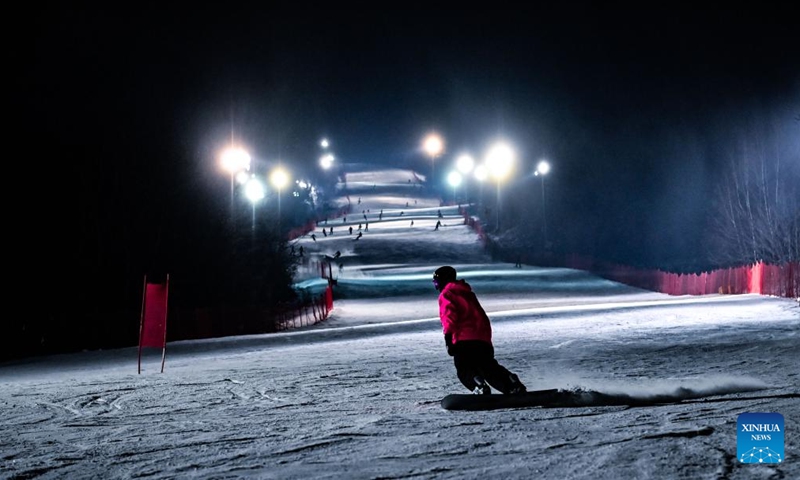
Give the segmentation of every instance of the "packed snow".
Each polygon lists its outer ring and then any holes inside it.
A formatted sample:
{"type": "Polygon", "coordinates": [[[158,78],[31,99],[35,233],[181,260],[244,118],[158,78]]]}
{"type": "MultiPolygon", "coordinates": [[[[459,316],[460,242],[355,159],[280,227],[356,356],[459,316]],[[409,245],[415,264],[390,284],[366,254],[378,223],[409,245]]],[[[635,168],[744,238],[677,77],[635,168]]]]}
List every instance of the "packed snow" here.
{"type": "MultiPolygon", "coordinates": [[[[754,295],[675,297],[636,289],[577,270],[493,263],[454,206],[443,206],[417,183],[422,176],[400,169],[372,170],[360,165],[342,186],[340,203],[353,205],[350,215],[319,223],[315,241],[308,234],[295,242],[305,248],[308,264],[297,276],[309,279],[313,262],[333,258],[336,302],[330,318],[321,324],[281,333],[168,343],[165,372],[161,374],[161,350],[145,349],[141,374],[137,374],[137,348],[35,358],[0,364],[0,478],[264,478],[287,479],[509,478],[600,479],[687,478],[800,478],[798,442],[800,339],[800,308],[795,300],[754,295]],[[435,267],[452,264],[472,286],[493,322],[496,357],[532,390],[554,388],[573,391],[581,401],[573,407],[541,407],[480,412],[457,412],[441,409],[440,400],[449,393],[466,393],[445,350],[431,276],[435,267]],[[785,418],[785,461],[776,465],[750,465],[737,462],[737,415],[746,412],[780,412],[785,418]],[[442,226],[435,230],[440,209],[442,226]]],[[[306,279],[299,287],[323,289],[325,281],[306,279]]]]}

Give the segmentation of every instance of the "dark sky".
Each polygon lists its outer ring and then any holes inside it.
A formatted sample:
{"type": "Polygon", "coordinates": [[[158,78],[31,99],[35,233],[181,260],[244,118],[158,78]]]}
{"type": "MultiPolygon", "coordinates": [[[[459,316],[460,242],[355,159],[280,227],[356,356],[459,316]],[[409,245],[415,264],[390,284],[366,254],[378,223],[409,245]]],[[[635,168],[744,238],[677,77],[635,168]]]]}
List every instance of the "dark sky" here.
{"type": "Polygon", "coordinates": [[[506,138],[519,152],[519,178],[524,178],[539,158],[546,157],[555,165],[551,176],[553,216],[587,213],[580,223],[603,222],[603,214],[617,218],[613,238],[631,230],[629,242],[682,252],[697,240],[689,233],[703,228],[714,176],[724,164],[724,145],[732,139],[733,117],[782,118],[798,114],[800,57],[796,17],[785,7],[764,2],[735,6],[678,7],[671,3],[592,4],[581,2],[521,6],[496,2],[478,5],[396,2],[387,7],[323,2],[265,2],[259,7],[197,3],[180,5],[47,5],[27,16],[24,38],[15,52],[18,94],[11,99],[24,135],[39,146],[38,166],[44,166],[58,198],[73,197],[76,186],[84,192],[71,208],[81,211],[100,197],[126,196],[119,204],[127,206],[143,196],[162,196],[165,183],[184,178],[194,195],[209,195],[225,181],[215,167],[217,153],[232,137],[248,146],[259,165],[279,160],[298,169],[315,169],[319,138],[328,136],[340,161],[427,167],[419,150],[422,135],[433,128],[446,137],[449,156],[466,149],[479,157],[493,139],[506,138]],[[110,178],[117,182],[107,191],[93,185],[110,178]]]}

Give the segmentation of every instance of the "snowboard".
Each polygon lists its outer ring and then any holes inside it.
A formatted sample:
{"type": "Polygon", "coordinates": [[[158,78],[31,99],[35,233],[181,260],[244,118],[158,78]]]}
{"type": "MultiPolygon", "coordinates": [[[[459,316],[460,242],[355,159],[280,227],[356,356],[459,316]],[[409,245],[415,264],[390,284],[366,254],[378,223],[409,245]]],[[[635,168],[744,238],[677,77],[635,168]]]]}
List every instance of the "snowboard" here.
{"type": "Polygon", "coordinates": [[[447,410],[466,410],[470,411],[521,408],[539,406],[545,406],[549,404],[557,402],[560,397],[558,389],[549,389],[532,391],[522,394],[514,394],[510,395],[498,394],[485,395],[467,394],[451,394],[444,397],[441,401],[441,407],[447,410]]]}

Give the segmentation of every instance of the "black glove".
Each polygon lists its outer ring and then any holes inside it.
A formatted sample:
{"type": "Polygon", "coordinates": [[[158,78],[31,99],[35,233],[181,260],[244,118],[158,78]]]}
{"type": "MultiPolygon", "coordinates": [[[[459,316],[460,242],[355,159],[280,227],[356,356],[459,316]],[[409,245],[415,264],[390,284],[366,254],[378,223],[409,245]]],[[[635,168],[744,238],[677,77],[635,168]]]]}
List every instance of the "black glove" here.
{"type": "Polygon", "coordinates": [[[454,356],[455,352],[455,348],[452,342],[452,335],[453,334],[449,333],[448,334],[444,334],[444,336],[447,352],[449,356],[454,356]]]}

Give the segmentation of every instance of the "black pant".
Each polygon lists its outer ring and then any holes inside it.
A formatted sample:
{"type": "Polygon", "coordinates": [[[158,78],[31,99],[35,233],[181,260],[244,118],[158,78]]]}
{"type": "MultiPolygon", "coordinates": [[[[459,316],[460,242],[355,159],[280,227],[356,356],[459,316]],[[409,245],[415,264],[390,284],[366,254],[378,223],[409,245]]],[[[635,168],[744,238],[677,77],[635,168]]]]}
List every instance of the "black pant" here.
{"type": "Polygon", "coordinates": [[[508,393],[512,385],[511,372],[497,362],[494,356],[493,346],[489,343],[477,340],[459,341],[453,347],[455,351],[453,358],[459,380],[468,389],[472,391],[478,386],[474,379],[476,376],[482,378],[490,385],[502,393],[508,393]]]}

